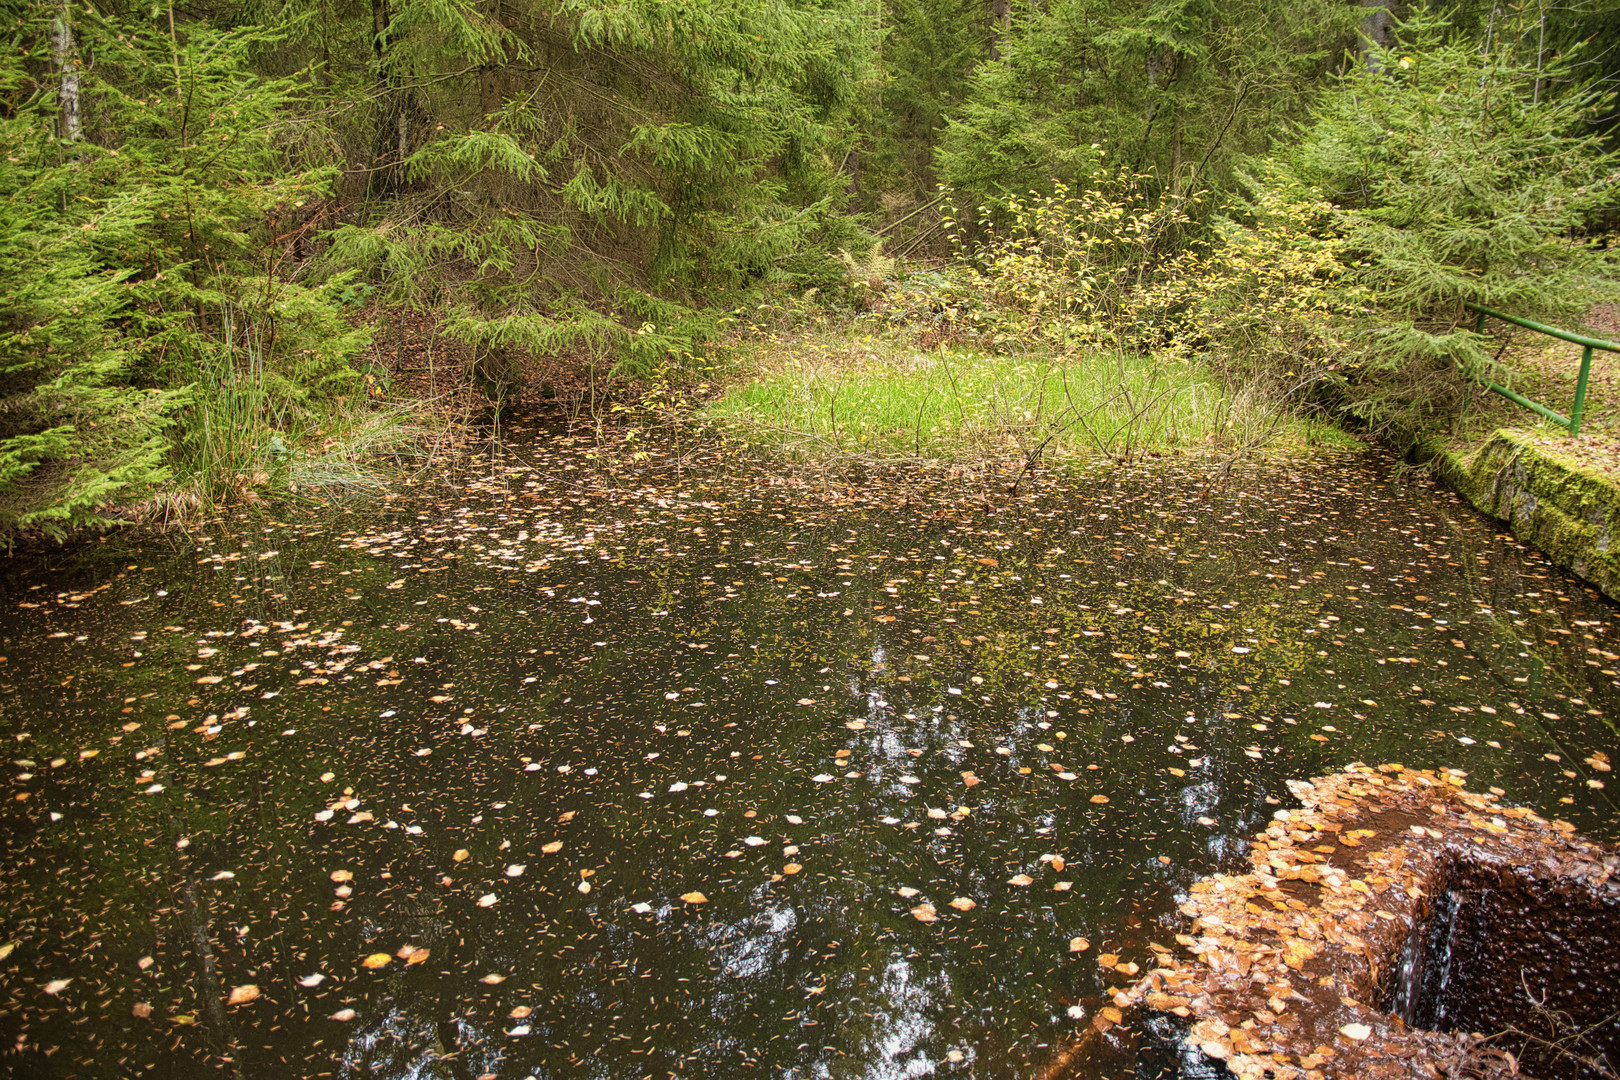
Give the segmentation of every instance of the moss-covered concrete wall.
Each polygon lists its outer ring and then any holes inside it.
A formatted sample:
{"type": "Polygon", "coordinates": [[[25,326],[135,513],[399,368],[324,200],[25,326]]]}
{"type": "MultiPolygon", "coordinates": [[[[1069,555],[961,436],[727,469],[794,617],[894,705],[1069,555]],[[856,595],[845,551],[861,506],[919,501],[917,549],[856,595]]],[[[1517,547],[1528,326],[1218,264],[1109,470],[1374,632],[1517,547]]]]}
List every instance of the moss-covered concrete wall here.
{"type": "Polygon", "coordinates": [[[1620,484],[1535,442],[1527,433],[1500,428],[1472,454],[1459,453],[1432,443],[1417,445],[1411,455],[1418,461],[1432,463],[1440,477],[1480,510],[1506,522],[1521,540],[1538,548],[1562,566],[1592,583],[1610,598],[1620,600],[1620,484]]]}

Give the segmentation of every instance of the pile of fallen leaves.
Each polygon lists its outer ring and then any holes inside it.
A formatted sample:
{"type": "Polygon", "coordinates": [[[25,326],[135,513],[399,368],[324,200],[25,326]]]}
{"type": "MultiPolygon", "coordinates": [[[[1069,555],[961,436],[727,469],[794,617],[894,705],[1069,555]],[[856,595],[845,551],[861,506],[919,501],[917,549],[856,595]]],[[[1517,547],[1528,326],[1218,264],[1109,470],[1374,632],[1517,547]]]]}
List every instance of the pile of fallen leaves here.
{"type": "Polygon", "coordinates": [[[1187,933],[1176,935],[1182,951],[1156,946],[1157,966],[1133,987],[1115,994],[1115,1006],[1144,1005],[1192,1020],[1189,1040],[1241,1078],[1432,1078],[1455,1075],[1466,1060],[1470,1076],[1516,1075],[1513,1056],[1492,1051],[1480,1035],[1412,1029],[1379,1007],[1386,983],[1414,927],[1427,916],[1429,890],[1442,888],[1446,869],[1460,858],[1507,867],[1533,867],[1534,874],[1558,879],[1561,888],[1589,890],[1612,901],[1620,897],[1620,854],[1578,838],[1572,824],[1497,804],[1496,795],[1465,792],[1463,774],[1452,770],[1420,771],[1385,764],[1289,785],[1304,807],[1281,811],[1252,845],[1250,874],[1213,876],[1196,883],[1181,911],[1193,921],[1187,933]]]}

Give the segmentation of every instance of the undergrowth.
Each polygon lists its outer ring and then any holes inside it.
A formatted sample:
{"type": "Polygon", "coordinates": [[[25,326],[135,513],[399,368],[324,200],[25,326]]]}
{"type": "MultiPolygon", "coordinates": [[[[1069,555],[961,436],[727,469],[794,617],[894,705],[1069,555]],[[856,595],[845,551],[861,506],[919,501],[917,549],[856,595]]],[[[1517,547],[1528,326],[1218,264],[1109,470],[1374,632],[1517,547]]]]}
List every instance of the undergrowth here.
{"type": "Polygon", "coordinates": [[[1231,392],[1201,364],[1183,359],[1161,360],[1120,350],[1088,350],[1060,356],[1049,353],[995,354],[961,346],[922,349],[906,337],[888,333],[862,336],[856,327],[827,327],[757,339],[738,348],[736,360],[748,374],[706,407],[704,415],[750,441],[804,458],[836,457],[1043,460],[1101,458],[1124,464],[1174,454],[1233,455],[1274,447],[1298,448],[1347,438],[1335,429],[1295,417],[1264,397],[1231,392]]]}

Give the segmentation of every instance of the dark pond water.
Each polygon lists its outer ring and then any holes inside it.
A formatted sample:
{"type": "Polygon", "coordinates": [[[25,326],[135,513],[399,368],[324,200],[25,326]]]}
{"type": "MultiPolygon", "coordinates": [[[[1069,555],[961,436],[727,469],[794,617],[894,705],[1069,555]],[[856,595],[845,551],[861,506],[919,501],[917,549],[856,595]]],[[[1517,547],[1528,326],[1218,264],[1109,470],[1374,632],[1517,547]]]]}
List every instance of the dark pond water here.
{"type": "MultiPolygon", "coordinates": [[[[1354,456],[1233,477],[1088,475],[996,506],[950,489],[906,497],[670,472],[659,456],[608,470],[563,437],[519,432],[518,443],[450,492],[278,522],[243,522],[135,548],[111,542],[11,566],[0,604],[0,733],[9,748],[0,933],[0,1067],[19,1077],[1013,1077],[1041,1075],[1127,977],[1098,966],[1101,953],[1141,964],[1174,933],[1176,899],[1197,876],[1237,865],[1247,836],[1290,800],[1283,782],[1360,762],[1442,766],[1606,839],[1620,834],[1606,767],[1615,750],[1620,628],[1610,607],[1441,493],[1354,456]]],[[[1148,1055],[1117,1039],[1064,1075],[1133,1077],[1148,1055]]]]}

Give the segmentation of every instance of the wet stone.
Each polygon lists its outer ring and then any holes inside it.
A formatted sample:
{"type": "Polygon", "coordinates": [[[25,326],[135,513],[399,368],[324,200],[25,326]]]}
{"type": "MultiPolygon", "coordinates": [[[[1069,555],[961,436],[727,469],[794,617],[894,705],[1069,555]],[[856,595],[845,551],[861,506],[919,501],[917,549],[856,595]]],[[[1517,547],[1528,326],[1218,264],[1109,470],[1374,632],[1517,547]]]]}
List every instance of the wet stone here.
{"type": "Polygon", "coordinates": [[[1255,840],[1250,873],[1216,875],[1195,883],[1179,912],[1189,920],[1174,952],[1121,998],[1186,1020],[1185,1044],[1244,1078],[1410,1077],[1611,1076],[1620,1034],[1613,993],[1620,980],[1620,852],[1580,836],[1569,822],[1502,804],[1496,795],[1468,792],[1456,772],[1385,764],[1290,785],[1301,806],[1283,810],[1255,840]]]}

